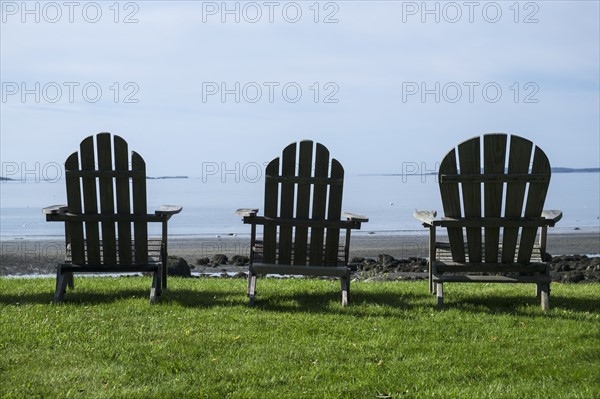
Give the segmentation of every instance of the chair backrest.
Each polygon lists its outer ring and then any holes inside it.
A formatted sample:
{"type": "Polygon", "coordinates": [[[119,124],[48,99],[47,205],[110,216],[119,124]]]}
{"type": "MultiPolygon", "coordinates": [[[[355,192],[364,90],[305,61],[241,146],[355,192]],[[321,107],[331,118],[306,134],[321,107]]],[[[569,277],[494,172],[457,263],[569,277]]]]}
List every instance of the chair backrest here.
{"type": "Polygon", "coordinates": [[[266,219],[273,219],[273,223],[267,223],[264,227],[264,244],[263,259],[265,263],[275,263],[289,265],[297,265],[334,266],[338,264],[340,226],[327,226],[327,221],[339,222],[341,215],[344,169],[336,159],[330,159],[328,149],[321,144],[308,140],[288,145],[283,151],[282,157],[275,158],[267,165],[266,172],[264,214],[266,219]]]}
{"type": "Polygon", "coordinates": [[[128,145],[125,140],[115,135],[111,144],[111,133],[101,133],[96,136],[96,144],[92,135],[81,141],[80,152],[75,152],[68,157],[65,163],[68,213],[79,216],[67,223],[67,233],[71,248],[71,256],[73,264],[110,265],[127,265],[148,263],[148,227],[144,217],[147,213],[146,192],[146,169],[144,159],[134,151],[129,159],[128,145]],[[134,241],[132,241],[131,225],[133,221],[134,227],[134,241]]]}
{"type": "Polygon", "coordinates": [[[483,147],[479,136],[459,144],[457,149],[452,149],[441,162],[439,172],[439,182],[445,216],[451,218],[459,218],[463,217],[476,222],[466,229],[466,241],[461,227],[447,228],[453,260],[458,262],[487,263],[530,263],[531,256],[538,227],[530,225],[525,227],[520,227],[529,218],[540,218],[551,177],[551,168],[547,156],[537,145],[532,153],[533,146],[532,142],[521,137],[513,135],[509,137],[505,134],[485,134],[483,138],[483,147]],[[485,239],[482,244],[482,229],[483,225],[485,239]],[[467,251],[465,255],[465,240],[467,251]],[[515,254],[518,247],[516,260],[515,254]]]}

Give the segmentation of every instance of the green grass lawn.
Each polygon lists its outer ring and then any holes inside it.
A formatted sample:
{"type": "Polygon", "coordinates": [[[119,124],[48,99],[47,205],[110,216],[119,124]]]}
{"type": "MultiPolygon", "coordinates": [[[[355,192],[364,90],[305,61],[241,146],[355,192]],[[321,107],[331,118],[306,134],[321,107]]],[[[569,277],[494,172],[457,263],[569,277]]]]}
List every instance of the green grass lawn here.
{"type": "Polygon", "coordinates": [[[350,307],[342,308],[339,302],[339,282],[324,280],[294,280],[259,279],[256,308],[247,308],[246,281],[238,279],[169,279],[170,286],[155,306],[148,303],[150,279],[145,277],[123,278],[75,278],[76,290],[67,294],[63,305],[51,305],[55,279],[0,279],[0,398],[196,398],[200,397],[231,398],[408,398],[419,397],[508,398],[600,398],[600,285],[552,285],[551,311],[542,313],[532,285],[446,284],[446,310],[434,309],[435,298],[427,292],[426,282],[353,283],[350,307]]]}

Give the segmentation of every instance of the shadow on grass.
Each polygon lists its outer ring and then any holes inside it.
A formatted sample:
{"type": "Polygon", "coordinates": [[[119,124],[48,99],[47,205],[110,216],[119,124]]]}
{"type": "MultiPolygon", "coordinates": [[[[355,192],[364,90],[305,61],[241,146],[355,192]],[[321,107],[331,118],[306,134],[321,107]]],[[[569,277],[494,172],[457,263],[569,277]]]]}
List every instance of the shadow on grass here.
{"type": "MultiPolygon", "coordinates": [[[[188,307],[241,306],[243,298],[239,293],[234,293],[222,291],[197,291],[170,289],[162,292],[161,296],[158,297],[156,305],[175,303],[188,307]]],[[[62,303],[71,304],[100,305],[114,303],[124,300],[142,298],[149,301],[149,290],[137,289],[126,289],[111,291],[96,292],[88,290],[79,291],[76,289],[66,293],[62,303]]],[[[53,303],[54,293],[47,293],[19,294],[0,294],[0,304],[7,305],[42,304],[48,304],[53,303]]]]}
{"type": "MultiPolygon", "coordinates": [[[[291,291],[270,288],[258,292],[254,310],[293,313],[320,313],[324,314],[341,313],[359,316],[397,316],[408,311],[425,312],[435,311],[435,296],[428,293],[426,289],[417,292],[394,289],[387,291],[370,292],[359,289],[351,291],[348,308],[341,308],[341,295],[339,290],[333,290],[329,292],[291,291]]],[[[551,295],[550,300],[551,311],[545,314],[541,313],[539,300],[533,295],[516,295],[512,293],[486,293],[459,294],[445,293],[445,310],[457,310],[474,314],[541,315],[545,317],[561,319],[578,319],[582,313],[600,314],[600,298],[563,295],[551,295]]],[[[232,307],[248,306],[249,302],[244,290],[205,290],[201,286],[197,290],[170,288],[162,293],[155,306],[168,306],[172,304],[193,308],[232,307]]],[[[87,289],[79,290],[67,290],[63,303],[67,304],[104,305],[126,300],[142,298],[149,302],[150,288],[131,288],[94,291],[87,289]]],[[[52,304],[54,292],[46,290],[30,293],[12,293],[0,292],[0,305],[52,304]]]]}
{"type": "MultiPolygon", "coordinates": [[[[392,292],[377,293],[356,291],[351,294],[349,307],[341,308],[341,296],[339,292],[297,292],[289,293],[270,290],[262,297],[258,296],[254,308],[248,308],[255,312],[267,311],[293,313],[316,313],[327,314],[342,313],[360,316],[388,315],[397,317],[399,313],[410,309],[427,308],[426,293],[420,294],[392,292]]],[[[167,306],[175,304],[179,306],[194,308],[231,307],[247,307],[249,302],[247,297],[243,291],[199,290],[179,289],[164,290],[154,306],[167,306]]],[[[126,289],[97,292],[86,290],[75,290],[66,292],[63,304],[94,306],[116,303],[124,300],[139,299],[149,300],[149,290],[141,289],[126,289]]],[[[0,294],[0,304],[7,305],[51,304],[55,293],[43,292],[27,294],[0,294]]]]}
{"type": "MultiPolygon", "coordinates": [[[[534,296],[518,295],[512,295],[507,293],[505,296],[501,294],[480,296],[476,295],[466,297],[462,295],[458,298],[453,298],[450,296],[445,296],[445,303],[444,310],[456,309],[467,312],[476,313],[518,315],[530,316],[541,311],[541,307],[540,300],[534,296]]],[[[600,314],[600,298],[586,298],[567,296],[550,296],[550,311],[546,313],[538,313],[545,317],[563,319],[577,319],[577,314],[584,313],[600,314]]],[[[436,300],[432,295],[432,303],[436,300]]]]}
{"type": "Polygon", "coordinates": [[[397,317],[401,313],[412,310],[422,311],[426,306],[425,298],[429,297],[426,293],[420,294],[392,292],[363,292],[356,290],[351,293],[349,300],[349,305],[345,308],[341,306],[341,296],[339,292],[321,293],[302,292],[286,293],[272,292],[263,296],[257,296],[253,310],[258,312],[265,311],[273,312],[329,314],[340,313],[358,316],[386,316],[397,317]]]}
{"type": "MultiPolygon", "coordinates": [[[[85,304],[87,305],[113,303],[124,299],[147,298],[149,302],[149,290],[135,289],[125,289],[117,291],[110,291],[96,292],[88,290],[76,290],[68,290],[65,295],[62,303],[67,304],[85,304]]],[[[0,294],[0,303],[5,305],[44,304],[53,303],[54,293],[44,292],[46,293],[11,294],[13,295],[0,294]]]]}

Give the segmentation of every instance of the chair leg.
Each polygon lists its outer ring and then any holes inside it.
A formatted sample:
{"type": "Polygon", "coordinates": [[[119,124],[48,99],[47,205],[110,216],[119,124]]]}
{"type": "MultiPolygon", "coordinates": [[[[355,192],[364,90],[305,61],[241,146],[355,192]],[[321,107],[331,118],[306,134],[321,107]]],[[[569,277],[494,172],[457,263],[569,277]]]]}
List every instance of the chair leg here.
{"type": "Polygon", "coordinates": [[[428,263],[428,275],[429,287],[430,293],[434,294],[436,293],[435,289],[435,285],[433,281],[433,272],[431,260],[429,260],[428,263]]]}
{"type": "Polygon", "coordinates": [[[72,272],[68,272],[70,273],[66,273],[67,277],[67,286],[72,290],[74,290],[74,276],[72,272]]]}
{"type": "Polygon", "coordinates": [[[436,287],[435,288],[437,303],[437,307],[441,309],[444,305],[443,300],[443,284],[441,283],[436,283],[435,285],[436,287]]]}
{"type": "Polygon", "coordinates": [[[343,307],[348,306],[349,295],[350,281],[349,277],[341,277],[341,281],[342,299],[342,305],[343,307]]]}
{"type": "Polygon", "coordinates": [[[351,289],[350,291],[351,285],[351,279],[350,274],[347,278],[347,286],[348,298],[349,300],[351,289]]]}
{"type": "Polygon", "coordinates": [[[163,242],[163,246],[161,249],[161,260],[162,264],[161,277],[161,289],[166,291],[167,287],[167,268],[168,270],[167,262],[167,258],[168,258],[165,247],[163,242]]]}
{"type": "Polygon", "coordinates": [[[161,288],[165,290],[167,289],[167,267],[165,266],[161,272],[162,276],[161,281],[161,288]]]}
{"type": "Polygon", "coordinates": [[[257,276],[254,272],[249,272],[248,283],[248,289],[247,293],[249,298],[249,306],[254,306],[256,289],[256,284],[257,276]]]}
{"type": "Polygon", "coordinates": [[[154,304],[155,303],[158,296],[160,295],[161,285],[162,284],[161,279],[162,270],[158,269],[160,270],[154,272],[153,274],[153,278],[151,290],[150,295],[150,304],[154,304]]]}
{"type": "Polygon", "coordinates": [[[157,290],[156,291],[157,296],[161,295],[164,288],[164,279],[163,272],[166,268],[165,264],[161,264],[158,271],[154,273],[158,276],[158,282],[156,286],[157,290]]]}
{"type": "Polygon", "coordinates": [[[544,284],[538,284],[538,289],[541,291],[540,296],[541,303],[541,307],[543,311],[546,311],[550,309],[549,301],[550,293],[550,286],[549,282],[544,284]]]}
{"type": "Polygon", "coordinates": [[[72,277],[72,273],[61,273],[59,268],[57,272],[56,291],[55,290],[54,303],[56,304],[61,303],[64,298],[64,296],[66,291],[68,280],[68,274],[71,274],[71,279],[72,277]]]}

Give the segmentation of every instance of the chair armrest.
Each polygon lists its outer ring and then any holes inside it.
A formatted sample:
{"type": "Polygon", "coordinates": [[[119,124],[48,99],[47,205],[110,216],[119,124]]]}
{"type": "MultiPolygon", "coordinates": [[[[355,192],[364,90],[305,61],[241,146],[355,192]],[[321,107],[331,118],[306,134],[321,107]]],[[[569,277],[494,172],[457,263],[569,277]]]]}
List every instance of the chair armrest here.
{"type": "Polygon", "coordinates": [[[259,210],[258,208],[240,208],[235,211],[235,213],[237,216],[246,217],[252,217],[256,216],[259,210]]]}
{"type": "Polygon", "coordinates": [[[420,210],[415,210],[413,214],[414,217],[421,222],[426,225],[433,226],[434,222],[435,219],[437,215],[437,211],[430,210],[418,211],[420,210]]]}
{"type": "Polygon", "coordinates": [[[541,216],[543,217],[549,221],[551,221],[551,225],[552,225],[562,219],[563,213],[562,215],[562,211],[558,210],[543,210],[541,216]]]}
{"type": "Polygon", "coordinates": [[[360,214],[356,214],[347,212],[342,212],[342,216],[346,218],[347,218],[348,221],[365,222],[369,222],[369,218],[365,216],[360,214]]]}
{"type": "Polygon", "coordinates": [[[180,213],[182,210],[182,206],[174,205],[161,205],[159,209],[155,211],[156,216],[157,215],[169,215],[169,216],[180,213]]]}
{"type": "Polygon", "coordinates": [[[67,205],[51,205],[53,206],[46,207],[42,209],[42,213],[48,215],[57,214],[61,214],[65,213],[68,209],[67,205]]]}

